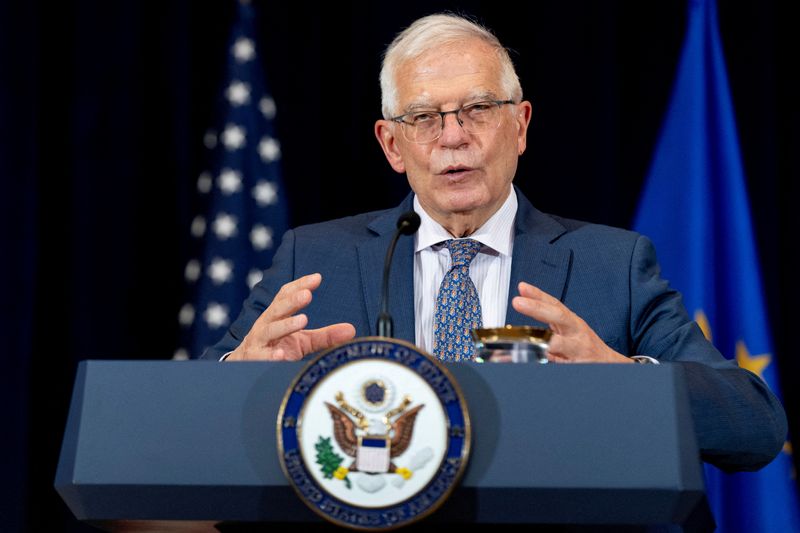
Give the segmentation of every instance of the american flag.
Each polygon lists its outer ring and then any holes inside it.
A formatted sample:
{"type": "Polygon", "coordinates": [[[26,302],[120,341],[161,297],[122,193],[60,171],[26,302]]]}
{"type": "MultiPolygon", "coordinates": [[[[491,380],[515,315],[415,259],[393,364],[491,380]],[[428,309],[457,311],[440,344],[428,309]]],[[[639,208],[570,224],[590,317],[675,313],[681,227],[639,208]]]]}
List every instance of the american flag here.
{"type": "Polygon", "coordinates": [[[276,104],[267,91],[265,76],[257,56],[254,8],[247,2],[239,1],[237,17],[228,44],[227,72],[219,100],[219,123],[203,135],[208,164],[197,180],[196,189],[198,210],[190,225],[192,255],[184,269],[187,298],[177,314],[181,330],[181,345],[174,354],[174,359],[196,358],[220,339],[239,310],[250,289],[260,280],[262,271],[270,266],[277,239],[288,229],[287,206],[282,188],[280,167],[281,149],[275,133],[276,104]]]}

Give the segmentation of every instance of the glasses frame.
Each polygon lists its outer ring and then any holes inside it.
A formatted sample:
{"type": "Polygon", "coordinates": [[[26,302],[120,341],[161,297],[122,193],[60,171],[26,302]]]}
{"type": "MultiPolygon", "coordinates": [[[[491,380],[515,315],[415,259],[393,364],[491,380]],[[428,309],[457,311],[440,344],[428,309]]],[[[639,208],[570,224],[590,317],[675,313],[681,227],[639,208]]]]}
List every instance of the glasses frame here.
{"type": "MultiPolygon", "coordinates": [[[[449,114],[454,114],[459,125],[463,130],[463,121],[460,117],[461,112],[466,108],[481,104],[493,104],[499,106],[516,104],[512,98],[507,100],[483,100],[467,104],[453,110],[445,111],[414,111],[390,118],[387,120],[400,124],[403,131],[403,135],[408,142],[419,144],[425,144],[436,141],[441,136],[444,129],[444,125],[445,116],[449,114]],[[423,113],[438,114],[441,119],[439,133],[433,138],[426,141],[419,141],[411,140],[406,133],[405,126],[414,127],[414,124],[404,120],[408,115],[413,115],[423,113]]],[[[467,132],[471,134],[479,134],[495,130],[486,130],[483,132],[467,132]]]]}

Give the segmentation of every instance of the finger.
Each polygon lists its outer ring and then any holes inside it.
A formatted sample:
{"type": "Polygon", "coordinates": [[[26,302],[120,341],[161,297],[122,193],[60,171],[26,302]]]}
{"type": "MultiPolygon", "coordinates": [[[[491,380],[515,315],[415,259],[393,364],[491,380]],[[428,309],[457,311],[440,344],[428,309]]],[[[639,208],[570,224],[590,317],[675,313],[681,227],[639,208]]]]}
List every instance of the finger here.
{"type": "Polygon", "coordinates": [[[304,350],[306,354],[326,349],[355,337],[356,331],[353,325],[349,323],[340,323],[317,329],[304,331],[308,343],[307,352],[304,345],[304,350]]]}
{"type": "Polygon", "coordinates": [[[263,317],[263,322],[269,322],[291,316],[308,305],[311,301],[312,297],[312,291],[319,287],[322,279],[320,273],[314,273],[297,279],[282,286],[269,306],[262,314],[259,318],[263,317]]]}
{"type": "Polygon", "coordinates": [[[557,301],[553,303],[521,296],[513,297],[512,303],[512,307],[522,314],[547,324],[554,330],[562,330],[570,329],[573,325],[574,316],[564,305],[557,301]]]}
{"type": "Polygon", "coordinates": [[[554,304],[557,303],[561,304],[560,300],[531,284],[524,282],[519,282],[518,287],[521,296],[543,301],[554,304]]]}
{"type": "Polygon", "coordinates": [[[555,333],[551,335],[548,344],[548,353],[557,358],[566,358],[565,354],[569,352],[569,348],[567,340],[563,335],[555,334],[555,333]]]}
{"type": "Polygon", "coordinates": [[[528,307],[531,312],[537,313],[536,318],[541,321],[546,322],[555,328],[561,327],[574,326],[574,321],[575,315],[560,300],[531,284],[524,282],[519,282],[518,287],[521,296],[528,299],[530,304],[528,307]]]}
{"type": "Polygon", "coordinates": [[[278,340],[297,332],[301,331],[307,325],[308,321],[306,314],[298,314],[300,315],[291,316],[283,319],[270,322],[261,329],[256,344],[266,348],[271,344],[278,340]]]}
{"type": "Polygon", "coordinates": [[[311,303],[313,297],[311,290],[304,289],[296,289],[278,294],[265,311],[261,315],[258,320],[267,324],[277,320],[283,319],[294,315],[311,303]]]}
{"type": "Polygon", "coordinates": [[[273,353],[276,357],[279,356],[282,360],[295,361],[302,359],[305,355],[323,350],[350,339],[355,336],[355,327],[348,323],[341,323],[317,329],[302,331],[292,339],[284,338],[288,342],[281,343],[282,348],[277,348],[273,353]]]}

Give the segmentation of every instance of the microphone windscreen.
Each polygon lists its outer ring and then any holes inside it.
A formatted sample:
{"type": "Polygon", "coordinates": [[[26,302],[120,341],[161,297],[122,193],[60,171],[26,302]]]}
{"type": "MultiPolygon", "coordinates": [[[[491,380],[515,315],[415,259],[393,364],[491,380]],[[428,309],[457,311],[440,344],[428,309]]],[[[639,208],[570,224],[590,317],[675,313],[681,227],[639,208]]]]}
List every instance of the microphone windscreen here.
{"type": "Polygon", "coordinates": [[[417,213],[413,211],[408,211],[400,216],[397,222],[397,227],[401,234],[408,235],[414,234],[418,229],[421,223],[421,219],[417,213]]]}

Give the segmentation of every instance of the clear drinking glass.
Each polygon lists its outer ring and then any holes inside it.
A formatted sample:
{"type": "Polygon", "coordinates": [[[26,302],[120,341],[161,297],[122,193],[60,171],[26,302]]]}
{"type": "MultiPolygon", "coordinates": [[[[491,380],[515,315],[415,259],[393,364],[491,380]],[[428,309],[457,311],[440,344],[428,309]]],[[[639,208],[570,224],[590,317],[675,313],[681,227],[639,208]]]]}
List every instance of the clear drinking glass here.
{"type": "Polygon", "coordinates": [[[528,326],[515,326],[508,325],[498,328],[481,328],[473,329],[471,333],[475,348],[475,354],[474,361],[479,362],[506,362],[519,363],[536,362],[542,364],[548,363],[547,351],[552,333],[551,329],[528,326]]]}

